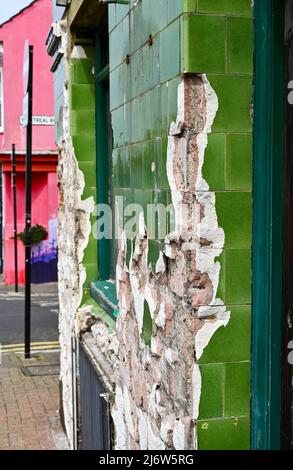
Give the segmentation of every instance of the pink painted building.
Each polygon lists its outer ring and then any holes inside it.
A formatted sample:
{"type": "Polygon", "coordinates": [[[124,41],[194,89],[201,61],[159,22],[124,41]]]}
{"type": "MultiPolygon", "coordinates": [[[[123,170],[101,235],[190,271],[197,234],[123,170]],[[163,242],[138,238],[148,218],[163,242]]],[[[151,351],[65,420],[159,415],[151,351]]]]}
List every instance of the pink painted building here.
{"type": "MultiPolygon", "coordinates": [[[[14,275],[13,226],[13,211],[11,181],[11,146],[15,143],[17,159],[17,229],[18,233],[24,229],[25,215],[25,165],[26,129],[21,125],[22,117],[23,83],[22,74],[23,65],[24,45],[26,38],[34,47],[33,139],[32,213],[32,225],[41,224],[48,230],[48,238],[37,245],[33,245],[32,272],[32,282],[47,282],[57,280],[57,238],[56,234],[57,202],[57,185],[56,168],[58,155],[54,140],[54,114],[53,75],[50,71],[50,59],[47,54],[45,44],[48,31],[52,22],[52,0],[36,0],[9,20],[0,26],[0,163],[2,165],[3,203],[3,256],[4,278],[6,284],[12,284],[14,280],[14,275]]],[[[19,240],[18,249],[19,282],[24,283],[24,246],[19,240]]]]}

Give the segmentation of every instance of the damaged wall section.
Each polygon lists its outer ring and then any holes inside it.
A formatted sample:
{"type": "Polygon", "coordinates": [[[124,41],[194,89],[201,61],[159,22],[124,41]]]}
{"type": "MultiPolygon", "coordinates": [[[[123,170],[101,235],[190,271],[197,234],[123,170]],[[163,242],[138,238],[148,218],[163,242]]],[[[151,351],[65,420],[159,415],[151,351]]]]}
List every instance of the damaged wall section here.
{"type": "Polygon", "coordinates": [[[134,251],[127,268],[126,263],[127,244],[121,240],[117,271],[118,293],[120,301],[120,312],[117,322],[117,332],[119,343],[119,366],[117,378],[115,404],[112,412],[117,432],[117,449],[190,449],[196,447],[195,430],[201,386],[199,369],[196,363],[213,334],[219,327],[228,323],[230,316],[221,300],[216,297],[218,286],[220,266],[215,260],[222,252],[224,241],[224,231],[218,226],[215,208],[215,197],[213,193],[203,192],[207,187],[201,173],[207,140],[217,109],[217,98],[205,76],[187,75],[182,80],[178,89],[178,114],[176,122],[172,123],[168,142],[167,171],[175,213],[175,231],[166,237],[160,268],[153,272],[148,263],[148,234],[141,214],[141,233],[136,242],[134,251]],[[147,322],[151,329],[147,344],[144,333],[147,322]]]}
{"type": "MultiPolygon", "coordinates": [[[[95,107],[94,100],[93,85],[86,80],[90,75],[86,73],[86,67],[90,67],[88,62],[93,60],[90,48],[87,53],[82,47],[82,51],[72,45],[72,37],[66,26],[66,21],[60,21],[59,26],[64,54],[65,70],[66,79],[64,83],[63,92],[64,105],[63,110],[63,127],[64,131],[63,140],[59,144],[58,187],[59,186],[58,238],[59,256],[58,268],[60,309],[59,318],[59,324],[61,352],[60,379],[62,386],[62,405],[66,430],[71,447],[73,447],[76,438],[73,423],[76,423],[75,410],[76,358],[72,353],[72,341],[76,341],[78,322],[78,310],[85,295],[84,289],[88,268],[86,255],[90,240],[91,228],[90,218],[94,208],[94,201],[95,191],[89,181],[95,164],[95,145],[89,145],[91,132],[95,143],[94,119],[91,119],[90,113],[95,107]],[[83,96],[92,90],[91,99],[84,101],[83,96]],[[85,65],[81,64],[81,60],[85,60],[85,65]]],[[[95,256],[97,256],[96,250],[91,246],[95,256]]]]}
{"type": "Polygon", "coordinates": [[[251,179],[249,175],[251,132],[249,111],[251,80],[247,55],[251,10],[245,10],[244,18],[235,16],[239,11],[226,12],[221,2],[220,11],[202,11],[191,2],[169,2],[167,10],[159,0],[155,17],[150,13],[149,0],[144,0],[126,5],[109,5],[110,73],[110,103],[113,132],[113,196],[123,197],[124,204],[137,203],[144,207],[139,219],[139,237],[128,241],[122,224],[116,277],[120,311],[115,331],[104,326],[106,322],[94,318],[92,306],[79,308],[82,302],[84,281],[97,279],[95,255],[83,258],[85,247],[91,245],[90,220],[95,194],[93,176],[95,147],[91,124],[85,131],[86,117],[92,113],[94,102],[88,51],[67,46],[67,79],[64,90],[65,99],[64,116],[65,140],[60,149],[59,181],[60,191],[60,252],[59,265],[60,303],[61,373],[67,430],[72,437],[72,407],[70,338],[84,330],[93,337],[107,362],[114,392],[112,411],[117,449],[150,449],[241,448],[248,447],[249,355],[250,303],[250,245],[251,179]],[[174,210],[168,222],[168,237],[151,239],[147,227],[147,204],[167,205],[172,202],[174,210]],[[88,167],[90,176],[84,185],[88,167]],[[211,35],[214,55],[210,51],[211,35]],[[201,33],[205,27],[208,34],[201,33]]]}

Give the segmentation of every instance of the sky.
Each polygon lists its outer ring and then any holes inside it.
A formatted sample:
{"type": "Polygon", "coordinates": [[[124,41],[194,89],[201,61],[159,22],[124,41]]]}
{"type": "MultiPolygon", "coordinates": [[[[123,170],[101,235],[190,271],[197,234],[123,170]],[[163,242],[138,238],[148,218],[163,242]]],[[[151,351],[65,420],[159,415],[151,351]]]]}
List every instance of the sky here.
{"type": "Polygon", "coordinates": [[[29,4],[30,4],[32,0],[0,0],[0,24],[4,22],[11,17],[17,13],[23,8],[29,4]]]}

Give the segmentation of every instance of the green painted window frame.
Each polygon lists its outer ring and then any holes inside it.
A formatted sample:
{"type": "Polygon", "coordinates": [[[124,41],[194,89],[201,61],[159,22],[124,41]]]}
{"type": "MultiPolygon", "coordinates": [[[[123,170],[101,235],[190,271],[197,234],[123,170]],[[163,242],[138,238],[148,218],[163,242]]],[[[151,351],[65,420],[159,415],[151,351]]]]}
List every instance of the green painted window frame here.
{"type": "Polygon", "coordinates": [[[284,154],[284,101],[284,36],[284,6],[281,0],[254,0],[254,27],[255,37],[254,64],[254,147],[253,190],[253,273],[252,338],[252,368],[251,372],[252,384],[251,411],[251,448],[257,450],[272,450],[280,448],[281,389],[281,328],[282,306],[282,261],[283,239],[283,197],[284,187],[283,176],[284,154]]]}
{"type": "MultiPolygon", "coordinates": [[[[106,14],[96,34],[95,41],[95,82],[96,104],[96,142],[97,164],[97,204],[108,204],[109,200],[110,184],[109,185],[110,169],[109,161],[110,157],[108,118],[107,114],[109,111],[109,58],[108,17],[106,14]]],[[[111,242],[107,239],[98,239],[98,265],[99,279],[103,281],[110,279],[111,265],[111,242]]]]}

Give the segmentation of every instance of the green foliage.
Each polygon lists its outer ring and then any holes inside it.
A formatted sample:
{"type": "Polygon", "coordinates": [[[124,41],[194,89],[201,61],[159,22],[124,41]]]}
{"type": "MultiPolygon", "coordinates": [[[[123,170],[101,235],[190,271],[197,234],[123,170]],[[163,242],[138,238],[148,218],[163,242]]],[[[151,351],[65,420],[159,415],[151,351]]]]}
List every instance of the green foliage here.
{"type": "MultiPolygon", "coordinates": [[[[34,244],[38,243],[44,240],[48,235],[46,228],[41,225],[37,224],[37,225],[31,227],[31,232],[30,230],[31,236],[31,243],[34,244]]],[[[25,229],[24,231],[17,234],[17,238],[23,242],[24,245],[27,239],[25,229]]]]}

